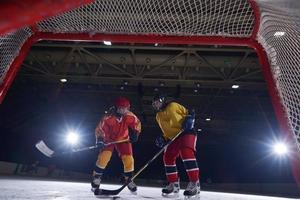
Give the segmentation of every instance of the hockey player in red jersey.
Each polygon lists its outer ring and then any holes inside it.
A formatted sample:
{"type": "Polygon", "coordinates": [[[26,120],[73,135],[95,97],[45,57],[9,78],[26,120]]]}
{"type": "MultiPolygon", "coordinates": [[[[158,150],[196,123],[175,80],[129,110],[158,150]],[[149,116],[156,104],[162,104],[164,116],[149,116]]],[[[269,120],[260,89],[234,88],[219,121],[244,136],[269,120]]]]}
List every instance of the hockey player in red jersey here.
{"type": "MultiPolygon", "coordinates": [[[[129,100],[123,97],[118,97],[114,102],[114,106],[110,113],[104,115],[97,126],[95,131],[96,141],[97,143],[100,139],[105,143],[114,142],[128,139],[130,142],[124,142],[116,144],[112,144],[107,146],[100,150],[93,173],[93,178],[91,183],[92,187],[92,192],[99,188],[104,171],[107,165],[111,158],[114,149],[117,151],[123,163],[124,171],[124,177],[125,181],[132,177],[134,170],[134,161],[131,142],[136,142],[141,131],[141,125],[140,121],[130,110],[130,104],[129,100]]],[[[132,192],[136,192],[137,188],[136,184],[133,181],[128,184],[128,189],[132,192]]]]}
{"type": "Polygon", "coordinates": [[[157,111],[156,116],[156,120],[162,131],[162,135],[157,138],[155,142],[157,146],[162,147],[166,144],[167,141],[171,139],[176,135],[182,130],[183,130],[180,136],[173,141],[166,149],[163,156],[163,161],[164,163],[166,176],[168,181],[168,185],[162,189],[162,195],[170,197],[171,196],[178,196],[180,188],[179,183],[178,175],[176,165],[176,158],[180,156],[184,164],[185,169],[189,179],[189,183],[183,195],[187,198],[194,197],[194,196],[198,197],[200,192],[199,174],[199,170],[195,156],[197,135],[194,130],[194,126],[195,116],[194,112],[190,112],[183,106],[175,102],[166,102],[165,96],[161,95],[156,95],[153,99],[152,104],[153,108],[157,111]]]}

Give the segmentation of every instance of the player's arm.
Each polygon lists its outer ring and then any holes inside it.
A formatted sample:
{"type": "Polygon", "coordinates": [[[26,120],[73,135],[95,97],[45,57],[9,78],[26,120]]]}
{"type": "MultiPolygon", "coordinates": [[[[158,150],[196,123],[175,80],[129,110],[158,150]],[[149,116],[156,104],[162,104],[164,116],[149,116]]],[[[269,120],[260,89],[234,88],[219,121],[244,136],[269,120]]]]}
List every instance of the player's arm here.
{"type": "Polygon", "coordinates": [[[141,132],[141,123],[137,116],[131,112],[128,114],[130,118],[128,125],[128,131],[129,137],[131,142],[137,142],[139,136],[141,132]]]}
{"type": "Polygon", "coordinates": [[[106,122],[107,118],[107,116],[104,116],[100,121],[97,126],[95,130],[95,133],[96,143],[100,140],[104,140],[107,135],[109,128],[106,122]]]}
{"type": "Polygon", "coordinates": [[[185,131],[190,131],[194,128],[195,118],[195,112],[192,110],[188,110],[183,106],[180,104],[174,102],[170,105],[172,110],[173,110],[174,115],[172,115],[172,118],[173,122],[177,122],[181,124],[178,125],[185,131]]]}

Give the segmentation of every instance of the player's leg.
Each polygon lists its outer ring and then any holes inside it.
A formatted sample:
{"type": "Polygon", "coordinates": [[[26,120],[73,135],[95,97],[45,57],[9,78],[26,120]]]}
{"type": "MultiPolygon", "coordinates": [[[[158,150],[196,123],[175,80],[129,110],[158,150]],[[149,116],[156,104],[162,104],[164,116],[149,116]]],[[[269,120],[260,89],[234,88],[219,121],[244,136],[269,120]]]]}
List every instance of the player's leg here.
{"type": "MultiPolygon", "coordinates": [[[[121,143],[116,145],[116,148],[123,163],[124,172],[124,176],[123,177],[124,183],[130,179],[133,175],[134,169],[134,160],[132,151],[132,147],[131,143],[121,143]]],[[[137,187],[135,183],[133,181],[129,181],[131,182],[127,186],[129,190],[134,193],[137,191],[137,187]]]]}
{"type": "Polygon", "coordinates": [[[91,180],[92,191],[94,191],[98,188],[99,188],[104,171],[107,165],[111,158],[114,147],[113,145],[109,145],[100,151],[96,163],[93,173],[92,182],[91,180]]]}
{"type": "Polygon", "coordinates": [[[200,192],[199,171],[198,165],[197,162],[195,155],[196,147],[196,142],[197,138],[196,136],[191,134],[186,134],[188,135],[184,135],[181,139],[180,151],[180,155],[183,161],[186,172],[189,178],[189,183],[185,191],[184,192],[184,196],[189,197],[195,196],[199,194],[200,192]]]}
{"type": "Polygon", "coordinates": [[[178,141],[176,140],[168,146],[165,151],[163,157],[164,164],[166,176],[168,183],[162,190],[162,195],[165,196],[170,196],[175,197],[179,195],[180,186],[179,183],[178,174],[176,164],[176,158],[179,156],[178,141]]]}

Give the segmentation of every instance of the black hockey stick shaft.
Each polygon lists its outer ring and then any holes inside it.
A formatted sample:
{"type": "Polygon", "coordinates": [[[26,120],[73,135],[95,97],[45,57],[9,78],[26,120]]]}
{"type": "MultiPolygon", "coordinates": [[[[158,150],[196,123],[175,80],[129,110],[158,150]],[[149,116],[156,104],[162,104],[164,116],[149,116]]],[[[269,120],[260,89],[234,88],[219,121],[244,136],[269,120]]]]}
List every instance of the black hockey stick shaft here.
{"type": "Polygon", "coordinates": [[[43,143],[42,147],[43,147],[42,149],[37,147],[41,153],[42,152],[45,155],[52,158],[53,157],[61,156],[72,153],[79,152],[83,151],[90,150],[107,146],[112,144],[116,144],[125,142],[129,142],[128,138],[123,140],[121,140],[107,143],[101,142],[99,142],[95,145],[81,148],[77,149],[73,149],[71,150],[58,153],[48,148],[46,144],[42,142],[43,143]],[[43,150],[45,149],[48,149],[48,151],[43,150]],[[50,153],[48,152],[49,150],[50,152],[50,153]]]}
{"type": "Polygon", "coordinates": [[[149,164],[153,162],[170,144],[184,131],[182,130],[180,130],[171,140],[167,142],[167,143],[164,147],[160,149],[160,151],[155,154],[140,170],[135,173],[135,175],[128,180],[127,180],[125,184],[122,185],[119,189],[113,190],[109,190],[103,189],[95,190],[95,195],[116,195],[118,194],[132,181],[146,168],[147,168],[149,164]]]}
{"type": "MultiPolygon", "coordinates": [[[[78,149],[74,149],[69,151],[63,152],[58,155],[60,155],[71,153],[79,152],[89,150],[95,149],[100,147],[100,143],[103,146],[107,146],[112,144],[116,144],[125,142],[129,142],[129,140],[127,139],[123,140],[122,140],[106,143],[102,142],[98,142],[97,144],[92,146],[80,148],[78,149]]],[[[56,156],[57,156],[57,155],[53,154],[56,156]]]]}

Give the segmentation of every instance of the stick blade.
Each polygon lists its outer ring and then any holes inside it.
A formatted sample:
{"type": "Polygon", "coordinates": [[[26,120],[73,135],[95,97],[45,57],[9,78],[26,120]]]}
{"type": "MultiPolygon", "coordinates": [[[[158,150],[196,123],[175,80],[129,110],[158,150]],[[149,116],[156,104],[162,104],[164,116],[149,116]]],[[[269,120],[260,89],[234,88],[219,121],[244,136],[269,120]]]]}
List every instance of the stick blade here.
{"type": "Polygon", "coordinates": [[[94,195],[97,196],[111,196],[118,195],[121,191],[123,188],[122,186],[121,188],[114,190],[98,189],[95,190],[94,195]]]}
{"type": "Polygon", "coordinates": [[[40,141],[37,143],[36,143],[35,147],[42,153],[48,157],[52,158],[51,157],[53,156],[54,152],[54,151],[49,148],[44,142],[45,141],[40,140],[42,141],[40,141]]]}

